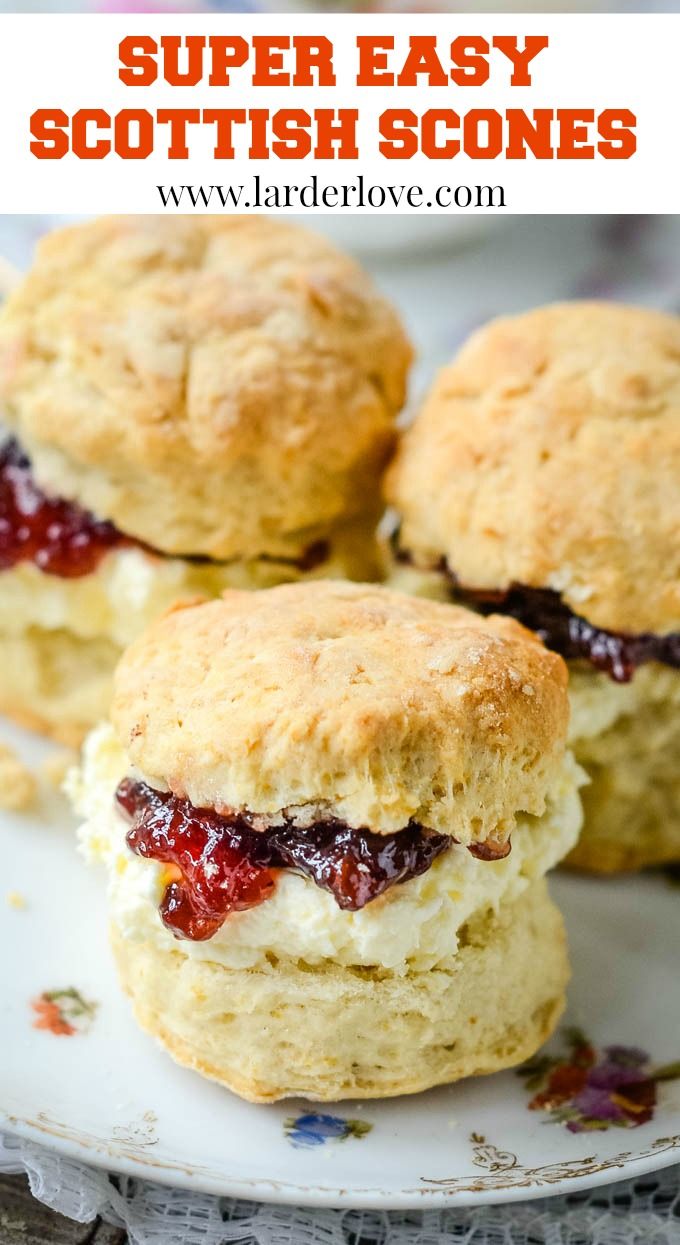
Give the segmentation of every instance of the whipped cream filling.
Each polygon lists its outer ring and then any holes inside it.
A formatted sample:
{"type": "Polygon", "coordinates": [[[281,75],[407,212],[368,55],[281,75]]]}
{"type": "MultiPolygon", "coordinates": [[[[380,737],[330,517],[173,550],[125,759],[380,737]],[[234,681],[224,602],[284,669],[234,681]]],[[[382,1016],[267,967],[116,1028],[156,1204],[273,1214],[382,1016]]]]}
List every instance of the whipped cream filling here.
{"type": "Polygon", "coordinates": [[[474,915],[512,901],[568,853],[578,838],[582,817],[578,788],[583,773],[568,754],[559,781],[549,798],[546,812],[541,818],[519,815],[509,857],[495,862],[476,860],[464,846],[452,845],[423,875],[396,886],[358,912],[341,911],[333,898],[309,879],[287,869],[278,873],[274,895],[255,908],[229,915],[221,929],[205,943],[177,939],[163,926],[157,908],[166,885],[163,865],[137,857],[125,845],[127,824],[114,807],[114,788],[131,767],[110,725],[101,725],[87,739],[80,768],[71,771],[65,787],[83,821],[78,833],[81,849],[90,862],[103,864],[107,869],[111,917],[124,938],[152,942],[183,955],[235,968],[258,966],[273,956],[292,958],[314,965],[327,960],[347,966],[375,966],[398,971],[425,970],[457,953],[459,929],[474,915]]]}
{"type": "Polygon", "coordinates": [[[82,639],[104,638],[123,649],[156,617],[177,602],[201,596],[216,596],[226,589],[250,590],[269,587],[286,580],[342,574],[342,558],[331,556],[311,573],[305,573],[292,564],[263,558],[222,564],[156,555],[141,548],[125,547],[107,553],[94,571],[80,577],[67,579],[45,573],[29,560],[0,572],[0,634],[19,635],[33,627],[51,631],[66,630],[82,639]]]}

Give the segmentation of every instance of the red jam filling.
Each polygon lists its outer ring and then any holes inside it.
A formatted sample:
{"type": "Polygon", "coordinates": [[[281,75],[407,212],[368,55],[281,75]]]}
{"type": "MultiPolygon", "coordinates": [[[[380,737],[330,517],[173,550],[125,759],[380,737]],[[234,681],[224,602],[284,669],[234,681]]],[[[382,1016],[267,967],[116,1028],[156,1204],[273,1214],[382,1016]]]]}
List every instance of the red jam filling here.
{"type": "MultiPolygon", "coordinates": [[[[65,578],[82,577],[94,571],[105,554],[113,548],[134,545],[150,548],[122,534],[112,523],[97,518],[74,502],[48,497],[34,480],[29,459],[15,439],[11,438],[0,444],[0,571],[10,569],[21,561],[32,561],[43,573],[65,578]]],[[[298,558],[280,558],[260,555],[263,561],[283,562],[305,573],[316,569],[329,558],[331,550],[328,541],[319,540],[310,544],[298,558]]],[[[191,556],[188,560],[207,564],[212,559],[191,556]]],[[[165,556],[154,550],[157,556],[165,556]]]]}
{"type": "MultiPolygon", "coordinates": [[[[198,941],[212,937],[230,913],[251,908],[271,897],[275,886],[275,869],[294,868],[312,879],[320,887],[331,893],[341,909],[357,911],[394,885],[424,873],[453,840],[447,836],[427,832],[415,822],[395,834],[379,835],[366,830],[354,830],[338,820],[320,821],[303,830],[287,822],[260,832],[253,829],[247,815],[222,816],[209,809],[195,807],[188,801],[127,778],[116,788],[116,804],[131,823],[126,839],[133,852],[169,865],[176,876],[168,882],[159,910],[163,922],[176,936],[198,941]]],[[[493,856],[508,854],[508,844],[493,856]]]]}
{"type": "Polygon", "coordinates": [[[585,659],[597,670],[607,674],[614,682],[625,683],[630,681],[639,667],[648,662],[657,662],[680,669],[680,632],[661,635],[650,633],[631,634],[608,631],[597,627],[572,611],[555,591],[514,584],[506,591],[495,592],[475,590],[460,585],[453,579],[455,597],[486,614],[500,611],[511,616],[536,633],[549,648],[572,660],[585,659]]]}
{"type": "Polygon", "coordinates": [[[316,569],[329,559],[331,552],[331,544],[325,540],[317,540],[306,547],[298,558],[263,554],[259,555],[262,561],[290,565],[304,573],[310,572],[316,569]]]}
{"type": "MultiPolygon", "coordinates": [[[[485,615],[499,612],[509,615],[537,634],[550,649],[571,660],[585,659],[597,670],[607,674],[613,681],[625,683],[630,681],[639,667],[648,662],[656,662],[680,669],[680,632],[661,635],[650,633],[631,634],[609,631],[595,626],[571,610],[562,600],[559,593],[549,589],[540,589],[514,583],[506,590],[498,591],[472,588],[461,584],[443,558],[435,569],[446,576],[450,583],[452,596],[458,602],[468,605],[485,615]]],[[[395,546],[397,560],[413,564],[411,555],[395,546]]]]}
{"type": "Polygon", "coordinates": [[[9,569],[23,561],[32,561],[44,573],[65,578],[81,577],[93,571],[107,552],[112,548],[131,543],[111,523],[99,520],[75,503],[46,496],[32,477],[30,461],[13,437],[0,446],[0,571],[9,569]]]}

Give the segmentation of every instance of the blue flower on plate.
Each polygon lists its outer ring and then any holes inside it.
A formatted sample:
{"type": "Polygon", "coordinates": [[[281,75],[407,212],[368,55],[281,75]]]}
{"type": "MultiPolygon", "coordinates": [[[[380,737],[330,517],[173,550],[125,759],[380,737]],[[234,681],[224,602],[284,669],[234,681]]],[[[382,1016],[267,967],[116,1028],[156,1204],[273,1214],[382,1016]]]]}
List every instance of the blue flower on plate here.
{"type": "Polygon", "coordinates": [[[312,1148],[322,1146],[332,1142],[343,1141],[350,1137],[361,1138],[370,1132],[373,1126],[366,1121],[355,1119],[347,1119],[326,1114],[308,1113],[293,1117],[288,1117],[284,1122],[284,1134],[295,1148],[312,1148]]]}

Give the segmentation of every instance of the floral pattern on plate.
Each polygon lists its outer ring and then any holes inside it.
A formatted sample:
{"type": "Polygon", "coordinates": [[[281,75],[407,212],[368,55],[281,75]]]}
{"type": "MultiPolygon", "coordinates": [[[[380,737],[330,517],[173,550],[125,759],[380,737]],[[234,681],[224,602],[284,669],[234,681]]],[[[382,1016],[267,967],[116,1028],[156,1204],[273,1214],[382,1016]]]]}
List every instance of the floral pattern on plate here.
{"type": "Polygon", "coordinates": [[[88,1000],[73,986],[63,989],[45,991],[31,1001],[30,1005],[34,1013],[33,1027],[48,1031],[55,1036],[72,1036],[87,1030],[95,1017],[98,1004],[88,1000]]]}
{"type": "Polygon", "coordinates": [[[535,1091],[528,1105],[530,1110],[547,1111],[551,1121],[564,1125],[570,1132],[604,1131],[611,1127],[634,1128],[653,1120],[657,1101],[657,1087],[660,1082],[680,1079],[680,1061],[653,1069],[647,1052],[637,1047],[621,1045],[607,1045],[600,1053],[580,1030],[572,1029],[566,1032],[568,1051],[565,1055],[540,1054],[518,1069],[518,1075],[524,1079],[527,1089],[535,1091]]]}
{"type": "Polygon", "coordinates": [[[295,1148],[312,1148],[322,1146],[332,1142],[343,1141],[349,1138],[362,1138],[372,1130],[373,1124],[359,1119],[348,1119],[327,1114],[308,1113],[293,1117],[288,1117],[284,1122],[284,1134],[295,1148]]]}

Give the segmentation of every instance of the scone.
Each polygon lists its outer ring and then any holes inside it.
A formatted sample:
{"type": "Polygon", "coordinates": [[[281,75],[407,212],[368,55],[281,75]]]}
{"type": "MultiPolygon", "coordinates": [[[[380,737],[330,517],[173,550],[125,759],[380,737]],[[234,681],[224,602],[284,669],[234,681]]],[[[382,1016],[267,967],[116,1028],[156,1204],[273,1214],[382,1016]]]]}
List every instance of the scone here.
{"type": "Polygon", "coordinates": [[[387,480],[387,492],[399,516],[398,556],[423,578],[416,585],[482,609],[508,613],[538,632],[548,645],[568,659],[571,668],[572,746],[591,781],[584,790],[585,830],[570,863],[598,871],[622,870],[680,860],[680,319],[653,311],[604,303],[574,303],[548,307],[493,323],[476,334],[439,378],[402,444],[387,480]]]}
{"type": "Polygon", "coordinates": [[[148,216],[96,220],[54,233],[40,244],[33,268],[9,299],[0,316],[0,413],[11,433],[0,450],[0,709],[72,742],[106,712],[112,672],[120,652],[153,616],[176,600],[233,587],[257,587],[318,574],[370,578],[376,566],[373,533],[380,506],[379,477],[393,442],[393,423],[403,399],[410,348],[396,315],[358,265],[313,233],[264,217],[148,216]]]}
{"type": "Polygon", "coordinates": [[[84,822],[79,835],[88,856],[108,863],[113,944],[119,973],[139,1021],[176,1059],[256,1102],[300,1094],[318,1100],[402,1094],[513,1065],[533,1052],[551,1032],[562,1010],[568,970],[562,921],[547,893],[543,875],[574,845],[580,827],[579,772],[564,747],[568,713],[565,664],[516,623],[398,594],[380,586],[321,581],[275,587],[258,593],[229,591],[219,600],[178,609],[156,622],[125,654],[117,672],[111,723],[91,733],[69,791],[84,822]]]}

